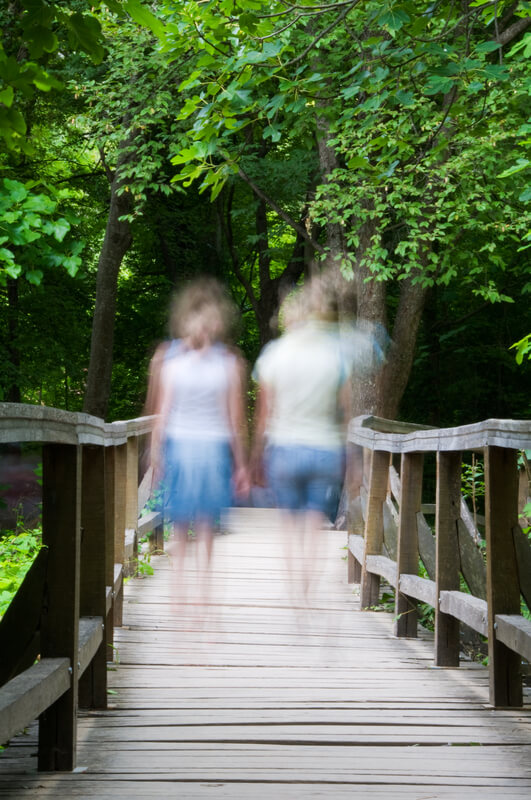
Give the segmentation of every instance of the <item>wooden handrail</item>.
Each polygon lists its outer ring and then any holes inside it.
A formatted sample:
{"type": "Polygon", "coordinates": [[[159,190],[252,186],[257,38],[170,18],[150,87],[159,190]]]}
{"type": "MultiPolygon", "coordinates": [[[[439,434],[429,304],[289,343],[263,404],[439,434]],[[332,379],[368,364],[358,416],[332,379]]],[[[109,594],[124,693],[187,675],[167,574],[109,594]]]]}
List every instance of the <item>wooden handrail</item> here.
{"type": "Polygon", "coordinates": [[[440,666],[459,666],[459,622],[464,623],[488,638],[489,656],[490,700],[495,707],[522,705],[521,658],[529,659],[531,652],[531,622],[520,615],[520,594],[531,604],[531,545],[518,523],[518,500],[517,451],[531,448],[531,421],[490,419],[479,423],[441,430],[364,415],[352,420],[348,432],[348,441],[356,446],[371,466],[362,472],[369,477],[359,498],[349,498],[351,521],[349,526],[348,579],[352,582],[359,580],[361,605],[365,609],[377,604],[381,576],[395,589],[396,636],[416,636],[418,600],[432,605],[435,610],[435,665],[440,666]],[[482,584],[483,559],[476,545],[479,535],[474,529],[470,513],[461,497],[461,454],[463,450],[483,451],[485,459],[486,580],[482,584]],[[422,455],[429,452],[437,454],[436,524],[434,538],[423,516],[422,491],[422,455]],[[396,557],[391,558],[388,526],[394,527],[396,557]],[[418,576],[419,553],[430,575],[429,579],[418,576]],[[460,591],[460,571],[475,595],[460,591]],[[401,454],[400,478],[391,463],[394,454],[401,454]]]}
{"type": "Polygon", "coordinates": [[[435,428],[394,421],[372,416],[361,416],[351,420],[348,432],[348,441],[371,450],[382,450],[390,453],[443,452],[469,450],[480,450],[486,447],[499,447],[518,450],[531,449],[531,422],[523,420],[508,420],[490,419],[480,422],[453,428],[435,428]]]}
{"type": "Polygon", "coordinates": [[[39,770],[72,770],[76,763],[77,706],[105,708],[107,703],[107,661],[113,659],[113,629],[122,622],[123,576],[134,573],[138,549],[138,530],[150,534],[151,548],[163,549],[162,515],[154,512],[140,522],[137,517],[147,498],[149,476],[139,493],[139,438],[150,434],[155,417],[108,423],[89,415],[24,404],[0,403],[0,443],[31,442],[43,445],[43,543],[45,547],[13,599],[0,625],[0,652],[3,656],[0,671],[0,741],[4,741],[39,716],[39,770]],[[30,666],[39,653],[42,660],[30,666]]]}
{"type": "Polygon", "coordinates": [[[79,412],[70,412],[44,406],[0,402],[0,444],[29,442],[62,444],[90,444],[108,447],[125,444],[131,437],[143,436],[151,432],[155,417],[151,415],[130,420],[105,423],[102,419],[79,412]]]}

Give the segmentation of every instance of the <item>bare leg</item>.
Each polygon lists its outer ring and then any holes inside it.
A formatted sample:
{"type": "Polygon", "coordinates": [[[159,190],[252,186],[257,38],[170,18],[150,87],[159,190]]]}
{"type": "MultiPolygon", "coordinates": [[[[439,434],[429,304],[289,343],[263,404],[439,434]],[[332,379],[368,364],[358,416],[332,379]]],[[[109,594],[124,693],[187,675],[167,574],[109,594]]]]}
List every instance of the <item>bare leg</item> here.
{"type": "Polygon", "coordinates": [[[173,528],[173,534],[166,549],[169,555],[172,570],[171,591],[171,603],[178,605],[185,605],[187,597],[187,588],[184,581],[184,574],[186,551],[188,535],[188,529],[186,525],[174,523],[173,528]]]}
{"type": "Polygon", "coordinates": [[[321,559],[323,551],[323,543],[324,543],[322,530],[325,522],[325,517],[323,512],[311,510],[304,513],[304,548],[303,553],[305,569],[303,575],[303,591],[305,600],[307,601],[312,586],[314,587],[318,582],[322,566],[321,559]]]}
{"type": "Polygon", "coordinates": [[[290,511],[285,511],[283,515],[283,522],[284,534],[283,539],[286,564],[288,574],[290,601],[295,606],[299,605],[304,599],[304,583],[300,576],[304,574],[305,569],[304,558],[304,519],[302,513],[290,511]]]}
{"type": "Polygon", "coordinates": [[[204,620],[207,615],[211,592],[211,566],[213,553],[214,539],[214,532],[212,524],[206,521],[198,521],[195,528],[196,536],[196,549],[197,599],[196,597],[198,616],[204,620]]]}

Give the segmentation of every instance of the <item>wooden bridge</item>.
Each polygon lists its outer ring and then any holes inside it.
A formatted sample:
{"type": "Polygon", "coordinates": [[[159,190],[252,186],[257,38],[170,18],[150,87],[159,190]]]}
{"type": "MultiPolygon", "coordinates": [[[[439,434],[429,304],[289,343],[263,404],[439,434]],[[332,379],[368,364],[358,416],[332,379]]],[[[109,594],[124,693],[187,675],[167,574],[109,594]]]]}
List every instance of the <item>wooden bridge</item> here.
{"type": "Polygon", "coordinates": [[[323,531],[316,552],[301,553],[292,572],[287,569],[283,523],[275,511],[233,510],[223,535],[216,537],[207,604],[198,605],[196,593],[204,578],[191,557],[181,576],[178,593],[171,554],[154,555],[155,575],[122,583],[134,567],[137,537],[150,529],[152,548],[163,547],[159,516],[152,514],[138,521],[138,505],[144,505],[145,485],[138,486],[138,454],[151,426],[148,419],[108,425],[89,417],[33,407],[0,404],[0,441],[43,441],[43,534],[46,545],[0,625],[0,741],[12,740],[0,759],[0,797],[151,797],[294,798],[362,796],[372,798],[528,798],[531,793],[531,699],[521,675],[531,657],[531,625],[520,613],[521,596],[529,603],[530,551],[518,523],[517,450],[531,447],[531,423],[496,420],[450,431],[422,429],[371,419],[353,420],[348,438],[364,452],[364,481],[349,503],[350,534],[323,531]],[[459,498],[461,451],[482,449],[486,468],[486,582],[482,581],[470,520],[459,498]],[[459,620],[488,637],[489,667],[459,657],[459,620]],[[424,453],[437,453],[436,504],[422,504],[422,465],[424,453]],[[364,609],[378,603],[381,578],[396,591],[396,614],[364,609]],[[425,631],[416,621],[419,600],[436,609],[435,634],[425,631]],[[302,573],[312,578],[305,603],[296,591],[302,573]],[[435,512],[435,535],[425,521],[435,512]],[[425,569],[419,577],[419,555],[425,569]]]}

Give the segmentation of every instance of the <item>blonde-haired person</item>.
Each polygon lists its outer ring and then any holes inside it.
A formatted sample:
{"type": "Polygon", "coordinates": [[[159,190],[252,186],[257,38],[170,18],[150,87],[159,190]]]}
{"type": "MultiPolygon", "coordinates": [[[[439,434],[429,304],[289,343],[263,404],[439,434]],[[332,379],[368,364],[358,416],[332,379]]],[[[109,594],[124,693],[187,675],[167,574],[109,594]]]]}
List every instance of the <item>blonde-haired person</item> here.
{"type": "MultiPolygon", "coordinates": [[[[158,416],[153,430],[151,456],[155,480],[160,480],[165,496],[165,515],[173,524],[176,541],[174,546],[177,570],[182,568],[189,527],[193,526],[206,575],[211,561],[214,534],[222,510],[232,504],[232,496],[248,493],[249,483],[245,453],[245,370],[243,358],[226,344],[236,317],[234,305],[222,285],[213,278],[203,278],[193,282],[176,297],[172,307],[170,326],[173,339],[164,349],[159,374],[159,386],[156,392],[158,416]]],[[[207,582],[197,598],[202,604],[207,602],[207,582]]],[[[183,600],[184,587],[178,587],[183,600]]]]}
{"type": "Polygon", "coordinates": [[[307,601],[311,577],[310,571],[295,571],[306,555],[317,561],[320,531],[329,517],[334,513],[343,479],[345,464],[345,428],[349,407],[349,367],[341,344],[337,322],[337,307],[335,293],[330,287],[315,279],[288,297],[278,317],[286,329],[283,334],[264,348],[255,366],[254,376],[258,383],[258,390],[252,462],[255,479],[259,482],[263,476],[272,490],[277,506],[286,512],[286,553],[295,602],[307,601]]]}

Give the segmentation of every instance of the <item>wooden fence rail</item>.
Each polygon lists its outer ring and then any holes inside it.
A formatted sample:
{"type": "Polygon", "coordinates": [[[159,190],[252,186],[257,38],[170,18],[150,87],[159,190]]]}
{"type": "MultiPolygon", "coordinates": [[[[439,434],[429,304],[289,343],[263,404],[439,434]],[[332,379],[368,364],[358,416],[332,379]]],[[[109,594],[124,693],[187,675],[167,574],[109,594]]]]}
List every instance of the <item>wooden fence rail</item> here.
{"type": "Polygon", "coordinates": [[[38,765],[40,770],[73,770],[76,762],[77,707],[105,708],[107,704],[107,662],[113,660],[113,627],[122,625],[123,577],[134,573],[139,537],[150,531],[152,540],[160,550],[163,546],[161,513],[137,519],[150,492],[150,476],[139,483],[139,444],[151,431],[152,417],[108,424],[91,416],[35,406],[0,403],[0,443],[42,443],[43,473],[42,498],[43,547],[0,622],[0,744],[39,717],[38,765]]]}
{"type": "Polygon", "coordinates": [[[519,523],[518,451],[531,448],[531,421],[494,420],[450,429],[436,429],[361,416],[351,421],[348,439],[360,457],[363,452],[363,482],[350,499],[348,565],[348,581],[359,582],[362,608],[374,607],[378,602],[381,577],[395,589],[396,622],[394,631],[399,638],[417,636],[417,602],[429,603],[435,610],[435,666],[459,667],[460,621],[488,638],[490,701],[494,707],[522,706],[521,658],[531,661],[531,621],[521,616],[521,595],[531,607],[531,546],[519,523]],[[480,451],[484,455],[486,565],[476,543],[478,537],[461,496],[462,451],[480,451]],[[426,522],[422,500],[423,463],[426,452],[436,454],[435,536],[426,522]],[[419,577],[419,556],[430,577],[419,577]],[[468,585],[470,593],[461,591],[460,575],[468,585]],[[400,457],[400,476],[393,466],[400,457]]]}

